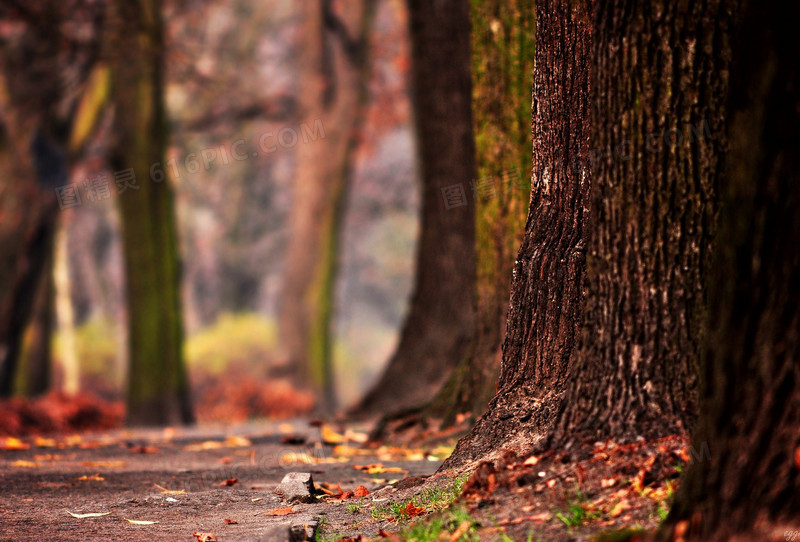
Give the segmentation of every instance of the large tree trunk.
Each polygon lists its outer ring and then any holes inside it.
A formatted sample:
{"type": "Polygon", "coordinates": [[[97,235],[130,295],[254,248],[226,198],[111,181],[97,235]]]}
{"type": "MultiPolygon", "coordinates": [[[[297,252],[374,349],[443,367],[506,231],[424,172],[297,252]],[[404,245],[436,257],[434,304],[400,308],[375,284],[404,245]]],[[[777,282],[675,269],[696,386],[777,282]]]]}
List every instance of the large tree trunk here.
{"type": "Polygon", "coordinates": [[[339,255],[338,246],[354,155],[364,120],[368,87],[368,38],[375,5],[374,0],[349,1],[339,14],[334,14],[328,0],[311,0],[299,4],[302,20],[299,36],[303,44],[300,81],[300,102],[304,139],[310,134],[309,141],[300,141],[296,150],[290,240],[283,277],[283,288],[279,311],[280,337],[286,363],[302,383],[310,384],[318,394],[318,407],[327,411],[336,405],[332,363],[332,329],[333,307],[339,255]]]}
{"type": "Polygon", "coordinates": [[[730,3],[714,0],[689,3],[608,1],[599,1],[596,8],[591,84],[593,96],[591,119],[595,162],[591,204],[592,228],[587,241],[587,296],[580,346],[570,378],[569,391],[552,445],[560,445],[583,440],[652,438],[689,431],[696,415],[698,358],[705,331],[705,287],[716,217],[716,192],[724,146],[723,106],[728,86],[730,3]]]}
{"type": "Polygon", "coordinates": [[[575,344],[583,304],[582,281],[584,269],[584,234],[588,218],[587,206],[591,175],[588,160],[588,128],[589,86],[588,59],[591,36],[588,6],[567,0],[536,0],[536,45],[532,111],[533,159],[531,202],[524,237],[514,267],[498,393],[469,435],[460,441],[446,466],[455,466],[511,448],[526,446],[545,431],[555,411],[564,386],[575,344]]]}
{"type": "Polygon", "coordinates": [[[475,239],[474,206],[470,190],[475,171],[471,108],[469,5],[466,0],[409,0],[412,53],[412,93],[422,176],[422,213],[414,292],[398,346],[382,376],[352,413],[372,414],[421,404],[430,399],[464,355],[473,331],[473,295],[475,280],[475,239]]]}
{"type": "Polygon", "coordinates": [[[182,327],[180,303],[180,267],[176,228],[173,189],[165,177],[164,156],[167,141],[166,120],[163,97],[164,36],[160,2],[156,0],[118,0],[112,5],[110,44],[112,71],[112,103],[115,107],[114,132],[110,161],[119,193],[124,251],[128,321],[129,362],[127,400],[127,424],[179,424],[193,421],[188,382],[182,355],[182,327]]]}
{"type": "Polygon", "coordinates": [[[496,392],[512,271],[524,229],[530,195],[529,171],[531,167],[530,134],[532,75],[534,55],[535,19],[534,0],[479,0],[471,3],[473,103],[477,176],[475,191],[476,235],[476,321],[471,343],[463,359],[425,411],[425,417],[440,418],[444,427],[453,424],[459,414],[481,415],[496,392]]]}
{"type": "Polygon", "coordinates": [[[677,524],[684,540],[759,540],[790,540],[800,525],[800,297],[800,159],[797,146],[800,136],[800,77],[797,61],[800,56],[800,42],[797,38],[800,10],[796,2],[750,2],[743,11],[731,72],[731,96],[728,118],[730,153],[721,189],[723,205],[715,269],[710,287],[709,328],[703,366],[702,412],[694,438],[695,445],[707,445],[711,456],[689,466],[669,516],[659,535],[661,540],[672,540],[677,524]]]}

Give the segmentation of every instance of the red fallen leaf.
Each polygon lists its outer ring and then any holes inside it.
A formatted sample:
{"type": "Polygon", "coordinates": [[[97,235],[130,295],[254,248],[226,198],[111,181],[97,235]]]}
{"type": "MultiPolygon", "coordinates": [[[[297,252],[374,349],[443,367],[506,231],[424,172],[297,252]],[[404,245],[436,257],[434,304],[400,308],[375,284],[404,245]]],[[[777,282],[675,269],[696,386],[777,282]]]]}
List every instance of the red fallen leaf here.
{"type": "Polygon", "coordinates": [[[277,516],[281,516],[288,515],[294,513],[294,511],[292,507],[286,507],[284,508],[280,508],[269,510],[266,513],[270,515],[277,516]]]}
{"type": "Polygon", "coordinates": [[[370,493],[365,486],[361,485],[358,485],[353,491],[353,496],[359,498],[367,496],[370,493]]]}
{"type": "Polygon", "coordinates": [[[218,460],[219,463],[226,464],[230,464],[233,460],[232,458],[228,456],[224,456],[218,460]]]}
{"type": "Polygon", "coordinates": [[[409,517],[413,517],[417,515],[423,514],[425,513],[425,509],[415,506],[413,503],[409,502],[404,509],[404,513],[409,517]]]}
{"type": "Polygon", "coordinates": [[[328,495],[335,496],[340,496],[344,494],[344,492],[339,484],[335,484],[335,485],[327,483],[322,483],[319,487],[320,490],[328,495]]]}
{"type": "Polygon", "coordinates": [[[192,535],[196,538],[197,542],[214,542],[218,540],[214,534],[209,532],[194,532],[192,535]]]}
{"type": "Polygon", "coordinates": [[[238,524],[238,521],[233,519],[224,519],[225,523],[229,525],[238,524]]]}
{"type": "Polygon", "coordinates": [[[350,491],[346,491],[348,492],[344,492],[341,496],[341,500],[345,500],[350,498],[354,496],[354,493],[350,491]]]}
{"type": "Polygon", "coordinates": [[[219,483],[220,486],[232,486],[238,483],[238,478],[229,478],[219,483]]]}

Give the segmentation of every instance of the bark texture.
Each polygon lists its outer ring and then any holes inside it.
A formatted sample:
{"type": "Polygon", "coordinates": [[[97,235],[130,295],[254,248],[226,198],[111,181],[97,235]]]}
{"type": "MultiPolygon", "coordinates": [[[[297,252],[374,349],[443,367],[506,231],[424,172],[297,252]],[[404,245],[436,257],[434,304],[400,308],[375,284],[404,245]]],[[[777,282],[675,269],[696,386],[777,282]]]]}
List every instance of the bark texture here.
{"type": "Polygon", "coordinates": [[[163,97],[164,35],[160,1],[156,0],[118,0],[113,3],[111,12],[109,46],[111,66],[111,102],[115,109],[110,161],[119,192],[118,201],[121,217],[128,314],[128,337],[129,357],[127,399],[127,423],[133,425],[180,424],[194,421],[182,351],[183,334],[180,303],[180,266],[176,227],[173,189],[165,175],[164,156],[167,141],[166,118],[163,97]]]}
{"type": "Polygon", "coordinates": [[[476,145],[477,178],[474,184],[476,223],[476,321],[471,343],[461,362],[425,411],[426,416],[441,419],[445,427],[455,422],[457,415],[466,413],[476,417],[485,411],[489,401],[497,392],[499,367],[511,281],[511,273],[524,230],[530,196],[530,177],[531,160],[530,143],[531,93],[534,54],[535,22],[534,0],[476,0],[471,3],[472,43],[473,117],[476,145]]]}
{"type": "Polygon", "coordinates": [[[430,400],[465,354],[474,325],[475,243],[474,203],[470,191],[470,182],[474,179],[475,165],[471,105],[469,5],[466,0],[409,0],[412,53],[412,93],[421,167],[422,189],[421,233],[418,244],[415,289],[397,349],[377,383],[354,410],[353,414],[372,414],[418,405],[430,400]],[[463,198],[444,199],[447,194],[454,195],[462,191],[463,198]]]}
{"type": "Polygon", "coordinates": [[[570,379],[569,390],[553,446],[584,440],[653,438],[690,431],[696,415],[698,362],[705,329],[705,290],[716,220],[716,188],[720,175],[725,142],[723,119],[730,59],[729,43],[732,3],[715,0],[688,2],[605,0],[596,4],[591,83],[593,97],[591,114],[594,173],[591,201],[592,228],[588,238],[586,309],[580,347],[570,379]]]}
{"type": "Polygon", "coordinates": [[[505,449],[526,447],[546,430],[554,414],[565,383],[575,346],[583,303],[584,237],[588,219],[588,200],[591,177],[588,158],[589,112],[589,55],[592,36],[589,15],[590,5],[562,0],[538,0],[536,4],[536,44],[532,115],[532,187],[525,233],[514,267],[498,393],[469,435],[460,441],[445,467],[456,467],[475,459],[488,457],[505,449]]]}
{"type": "Polygon", "coordinates": [[[730,153],[721,187],[723,205],[715,270],[710,288],[709,332],[703,366],[702,412],[694,438],[694,446],[707,445],[711,456],[689,465],[669,517],[659,533],[660,540],[673,540],[673,532],[678,524],[685,540],[787,540],[787,526],[796,531],[800,514],[800,297],[800,157],[796,151],[800,135],[800,75],[797,64],[800,53],[796,27],[800,19],[800,8],[795,2],[746,2],[737,36],[731,76],[731,96],[728,118],[730,153]]]}
{"type": "Polygon", "coordinates": [[[364,120],[368,88],[368,38],[375,7],[375,0],[350,1],[335,13],[329,0],[314,0],[298,4],[302,22],[298,35],[303,45],[300,64],[300,100],[303,140],[297,146],[295,156],[296,163],[290,224],[290,240],[283,277],[283,288],[279,311],[280,334],[285,362],[301,383],[310,384],[318,394],[318,407],[327,411],[335,406],[336,398],[333,383],[332,351],[332,330],[333,306],[338,264],[338,245],[354,156],[364,120]]]}

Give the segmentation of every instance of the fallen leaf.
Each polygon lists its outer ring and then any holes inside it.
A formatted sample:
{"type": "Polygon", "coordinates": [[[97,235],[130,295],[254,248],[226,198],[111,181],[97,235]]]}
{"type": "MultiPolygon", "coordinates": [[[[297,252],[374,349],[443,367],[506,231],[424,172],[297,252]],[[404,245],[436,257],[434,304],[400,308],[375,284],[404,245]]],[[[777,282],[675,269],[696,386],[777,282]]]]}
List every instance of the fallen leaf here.
{"type": "Polygon", "coordinates": [[[458,527],[452,534],[450,538],[450,542],[458,542],[461,538],[463,536],[471,529],[472,525],[471,521],[463,521],[458,527]]]}
{"type": "Polygon", "coordinates": [[[223,443],[218,441],[205,441],[205,442],[187,445],[182,448],[186,451],[200,451],[218,449],[223,447],[223,443]]]}
{"type": "Polygon", "coordinates": [[[369,474],[374,474],[392,472],[407,473],[408,471],[398,467],[384,467],[382,463],[373,463],[375,464],[363,465],[353,465],[354,469],[361,470],[369,474]]]}
{"type": "Polygon", "coordinates": [[[218,540],[214,534],[209,532],[194,532],[192,535],[196,538],[197,542],[214,542],[218,540]]]}
{"type": "Polygon", "coordinates": [[[406,506],[402,512],[409,517],[413,517],[425,513],[425,509],[418,507],[411,502],[409,502],[406,506]]]}
{"type": "Polygon", "coordinates": [[[324,443],[329,444],[340,444],[345,442],[346,440],[345,436],[335,432],[332,428],[325,424],[323,424],[320,428],[321,437],[324,443]]]}
{"type": "Polygon", "coordinates": [[[134,446],[128,449],[131,453],[135,453],[148,454],[160,453],[160,450],[157,448],[149,446],[134,446]]]}
{"type": "Polygon", "coordinates": [[[539,458],[535,456],[532,456],[528,458],[523,462],[523,465],[530,466],[535,465],[539,462],[539,458]]]}
{"type": "Polygon", "coordinates": [[[55,439],[37,436],[34,440],[35,446],[42,448],[52,448],[57,446],[57,443],[55,439]]]}
{"type": "Polygon", "coordinates": [[[232,457],[226,456],[219,459],[218,462],[224,464],[229,464],[234,460],[231,458],[232,457]]]}
{"type": "Polygon", "coordinates": [[[105,481],[105,478],[99,475],[99,473],[95,473],[97,474],[89,475],[84,475],[80,477],[76,478],[76,481],[105,481]]]}
{"type": "Polygon", "coordinates": [[[364,486],[362,485],[358,485],[353,491],[353,496],[357,498],[359,498],[364,497],[370,493],[368,489],[364,486]]]}
{"type": "Polygon", "coordinates": [[[162,494],[174,495],[185,494],[188,492],[184,489],[176,490],[171,490],[161,486],[158,484],[154,483],[154,486],[159,489],[160,489],[162,494]]]}
{"type": "Polygon", "coordinates": [[[615,505],[609,513],[609,517],[617,517],[621,515],[623,511],[631,509],[630,503],[626,500],[622,500],[615,505]]]}
{"type": "Polygon", "coordinates": [[[238,524],[238,521],[233,519],[224,519],[224,522],[229,525],[238,524]]]}
{"type": "Polygon", "coordinates": [[[124,518],[125,520],[131,524],[136,525],[151,525],[159,523],[158,521],[140,520],[134,520],[126,518],[124,518]]]}
{"type": "Polygon", "coordinates": [[[284,508],[280,508],[269,510],[265,513],[269,515],[277,516],[281,516],[288,515],[294,513],[293,507],[286,507],[284,508]]]}
{"type": "Polygon", "coordinates": [[[606,488],[613,487],[616,483],[616,479],[614,478],[611,478],[607,479],[602,479],[601,482],[601,486],[602,488],[606,488]]]}
{"type": "Polygon", "coordinates": [[[233,447],[244,447],[251,446],[252,442],[245,437],[239,436],[231,436],[226,438],[225,442],[226,446],[233,447]]]}
{"type": "Polygon", "coordinates": [[[81,466],[87,467],[110,468],[120,468],[126,465],[126,461],[115,461],[83,461],[81,466]]]}
{"type": "Polygon", "coordinates": [[[256,498],[251,498],[251,502],[257,502],[264,499],[261,497],[254,497],[256,498]]]}
{"type": "Polygon", "coordinates": [[[238,478],[229,478],[219,483],[218,485],[223,486],[232,486],[237,484],[238,482],[238,478]]]}
{"type": "Polygon", "coordinates": [[[27,450],[30,448],[30,444],[25,443],[19,439],[14,437],[6,437],[2,445],[0,445],[0,449],[7,450],[27,450]]]}
{"type": "Polygon", "coordinates": [[[546,482],[546,486],[551,489],[555,486],[557,482],[556,479],[551,479],[546,482]]]}
{"type": "Polygon", "coordinates": [[[15,467],[28,468],[34,468],[39,467],[39,463],[27,460],[17,460],[11,463],[11,465],[15,467]]]}
{"type": "Polygon", "coordinates": [[[89,513],[79,514],[71,512],[72,511],[67,510],[67,513],[71,516],[78,519],[93,518],[105,516],[110,514],[110,512],[105,512],[89,513]]]}
{"type": "Polygon", "coordinates": [[[319,490],[328,495],[333,496],[341,496],[344,492],[339,483],[334,485],[327,483],[323,483],[317,487],[315,483],[315,485],[319,490]]]}

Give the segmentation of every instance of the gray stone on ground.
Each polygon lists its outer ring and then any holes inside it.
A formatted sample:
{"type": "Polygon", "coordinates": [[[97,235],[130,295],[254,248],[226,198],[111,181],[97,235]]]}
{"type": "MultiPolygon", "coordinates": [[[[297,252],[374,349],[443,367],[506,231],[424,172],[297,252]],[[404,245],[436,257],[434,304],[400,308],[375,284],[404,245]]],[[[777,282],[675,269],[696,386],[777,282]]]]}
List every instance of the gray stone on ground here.
{"type": "Polygon", "coordinates": [[[313,496],[314,492],[313,481],[310,473],[304,473],[292,472],[285,475],[281,482],[274,491],[282,495],[287,502],[302,502],[309,503],[316,502],[313,496]]]}
{"type": "Polygon", "coordinates": [[[315,542],[318,528],[319,526],[318,522],[313,520],[304,523],[294,522],[289,528],[289,538],[290,542],[315,542]]]}

